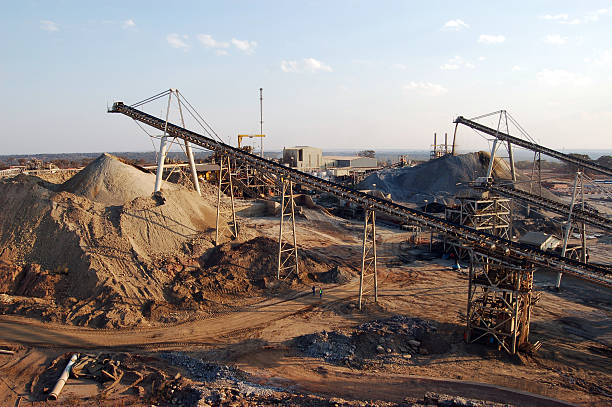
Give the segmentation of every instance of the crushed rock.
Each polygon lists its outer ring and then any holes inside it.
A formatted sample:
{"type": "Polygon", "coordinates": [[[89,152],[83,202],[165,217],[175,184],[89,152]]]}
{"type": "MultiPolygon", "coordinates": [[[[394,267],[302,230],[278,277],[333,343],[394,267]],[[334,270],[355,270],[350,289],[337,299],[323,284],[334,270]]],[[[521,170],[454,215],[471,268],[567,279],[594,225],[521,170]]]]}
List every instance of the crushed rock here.
{"type": "Polygon", "coordinates": [[[347,365],[358,368],[362,368],[367,365],[367,360],[389,357],[391,353],[398,353],[407,354],[418,353],[422,349],[426,349],[427,343],[420,344],[424,340],[432,341],[437,328],[432,322],[418,318],[413,318],[400,315],[396,315],[390,318],[363,323],[346,332],[330,332],[324,331],[300,336],[293,339],[290,344],[304,356],[324,359],[330,363],[340,365],[347,365]]]}

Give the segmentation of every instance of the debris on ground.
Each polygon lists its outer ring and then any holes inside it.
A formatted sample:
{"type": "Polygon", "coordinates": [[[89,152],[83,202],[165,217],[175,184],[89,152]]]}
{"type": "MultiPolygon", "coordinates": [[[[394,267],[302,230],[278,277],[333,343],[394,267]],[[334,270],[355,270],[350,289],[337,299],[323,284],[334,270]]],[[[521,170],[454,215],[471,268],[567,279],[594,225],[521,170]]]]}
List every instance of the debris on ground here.
{"type": "Polygon", "coordinates": [[[398,354],[404,355],[404,359],[410,359],[412,354],[445,353],[451,345],[445,347],[438,344],[432,345],[440,340],[434,335],[437,329],[434,323],[422,319],[397,315],[390,318],[367,322],[345,332],[321,332],[299,336],[292,341],[292,346],[305,356],[323,359],[331,364],[345,365],[361,369],[366,368],[371,360],[392,357],[398,354]]]}

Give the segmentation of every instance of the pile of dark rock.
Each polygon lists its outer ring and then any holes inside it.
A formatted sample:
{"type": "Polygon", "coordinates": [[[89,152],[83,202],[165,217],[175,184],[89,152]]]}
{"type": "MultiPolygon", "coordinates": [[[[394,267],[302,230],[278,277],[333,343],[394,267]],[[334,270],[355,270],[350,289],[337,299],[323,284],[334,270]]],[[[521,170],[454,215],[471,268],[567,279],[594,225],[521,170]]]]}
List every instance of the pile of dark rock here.
{"type": "Polygon", "coordinates": [[[445,347],[431,346],[429,342],[440,342],[432,340],[437,329],[434,323],[422,319],[397,315],[390,318],[363,323],[347,332],[330,332],[326,331],[300,336],[291,341],[291,345],[304,356],[324,359],[330,363],[355,367],[363,367],[363,360],[382,358],[394,354],[402,353],[407,360],[414,354],[424,354],[431,353],[430,348],[439,353],[445,347]]]}
{"type": "Polygon", "coordinates": [[[293,346],[303,354],[309,357],[320,358],[325,360],[330,363],[337,364],[343,364],[347,361],[352,359],[355,355],[356,347],[352,337],[343,333],[322,331],[322,332],[304,335],[298,337],[293,340],[293,346]]]}
{"type": "Polygon", "coordinates": [[[470,399],[462,397],[436,393],[432,392],[427,392],[422,403],[412,404],[412,406],[424,406],[451,407],[515,407],[514,405],[474,399],[470,399]]]}

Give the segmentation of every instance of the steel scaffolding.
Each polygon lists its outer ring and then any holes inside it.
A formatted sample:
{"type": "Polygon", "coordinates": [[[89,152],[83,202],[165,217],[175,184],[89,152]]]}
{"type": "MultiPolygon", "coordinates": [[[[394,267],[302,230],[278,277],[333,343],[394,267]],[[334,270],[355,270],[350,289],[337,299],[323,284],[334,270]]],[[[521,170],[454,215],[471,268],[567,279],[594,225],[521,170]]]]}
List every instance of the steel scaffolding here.
{"type": "Polygon", "coordinates": [[[359,301],[358,306],[361,311],[362,308],[363,288],[366,282],[366,277],[369,281],[367,282],[373,282],[374,294],[374,302],[378,301],[377,269],[376,240],[375,211],[370,208],[364,208],[364,231],[363,238],[362,261],[359,290],[359,301]]]}
{"type": "Polygon", "coordinates": [[[470,343],[479,342],[496,343],[510,354],[515,354],[523,344],[528,343],[531,307],[535,301],[532,295],[534,267],[529,265],[512,264],[470,249],[469,283],[467,311],[467,324],[466,341],[470,343]]]}
{"type": "MultiPolygon", "coordinates": [[[[510,239],[511,222],[512,216],[511,217],[510,199],[493,196],[487,198],[479,197],[461,197],[457,198],[459,202],[455,207],[447,207],[445,211],[446,220],[456,223],[506,239],[510,239]]],[[[458,240],[445,237],[444,243],[445,247],[445,251],[453,250],[458,258],[466,259],[468,255],[462,243],[458,240]]]]}
{"type": "Polygon", "coordinates": [[[282,178],[282,190],[279,238],[278,260],[277,275],[277,279],[280,279],[283,273],[283,279],[289,278],[294,273],[298,276],[298,266],[297,239],[295,227],[295,206],[293,190],[293,181],[282,178]],[[285,222],[290,222],[290,227],[286,228],[285,222]]]}
{"type": "Polygon", "coordinates": [[[219,163],[220,167],[218,178],[218,194],[216,220],[216,226],[215,245],[221,244],[221,238],[228,233],[231,240],[237,238],[238,234],[238,228],[236,218],[234,200],[234,189],[232,179],[231,162],[229,156],[222,156],[219,163]],[[227,202],[222,202],[222,197],[229,198],[230,203],[229,208],[226,208],[227,202]]]}

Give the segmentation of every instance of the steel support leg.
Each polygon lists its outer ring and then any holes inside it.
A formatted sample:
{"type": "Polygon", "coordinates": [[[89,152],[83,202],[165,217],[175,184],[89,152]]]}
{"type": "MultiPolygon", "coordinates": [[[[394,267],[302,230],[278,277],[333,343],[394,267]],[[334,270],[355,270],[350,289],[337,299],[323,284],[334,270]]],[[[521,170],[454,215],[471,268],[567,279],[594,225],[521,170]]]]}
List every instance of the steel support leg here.
{"type": "MultiPolygon", "coordinates": [[[[572,223],[572,214],[575,202],[579,177],[581,177],[581,171],[577,171],[575,179],[573,189],[572,198],[569,211],[568,218],[567,222],[565,226],[563,244],[561,255],[563,258],[566,254],[567,246],[572,223]]],[[[562,277],[562,273],[560,270],[557,275],[556,288],[559,291],[560,287],[562,277]]]]}
{"type": "Polygon", "coordinates": [[[281,278],[286,279],[294,273],[298,276],[298,265],[297,238],[295,224],[295,205],[293,191],[293,181],[282,180],[282,192],[279,237],[277,273],[277,279],[281,278]],[[290,222],[290,226],[285,223],[290,222]]]}
{"type": "Polygon", "coordinates": [[[364,210],[364,228],[362,252],[362,262],[360,278],[359,293],[359,299],[358,306],[361,311],[362,307],[363,295],[365,280],[370,274],[373,280],[374,290],[374,299],[376,303],[378,300],[377,272],[376,238],[375,211],[366,207],[364,210]]]}
{"type": "Polygon", "coordinates": [[[218,245],[223,235],[229,230],[230,239],[234,239],[238,237],[238,228],[236,220],[233,189],[231,167],[229,155],[221,158],[220,163],[218,186],[218,195],[216,221],[216,231],[215,244],[218,245]],[[229,197],[230,203],[230,209],[222,209],[222,196],[225,196],[229,197]]]}

